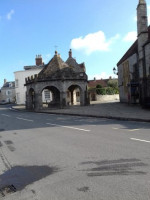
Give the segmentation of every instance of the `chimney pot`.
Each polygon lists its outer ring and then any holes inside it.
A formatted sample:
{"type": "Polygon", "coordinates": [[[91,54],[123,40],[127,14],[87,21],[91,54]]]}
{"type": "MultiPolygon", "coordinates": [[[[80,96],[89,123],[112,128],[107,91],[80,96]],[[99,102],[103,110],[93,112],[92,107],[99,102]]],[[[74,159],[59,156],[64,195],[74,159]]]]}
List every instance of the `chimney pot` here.
{"type": "Polygon", "coordinates": [[[4,84],[6,84],[7,80],[5,78],[4,80],[4,84]]]}
{"type": "Polygon", "coordinates": [[[70,48],[69,54],[69,58],[72,58],[72,50],[70,48]]]}
{"type": "Polygon", "coordinates": [[[35,62],[37,66],[39,66],[43,64],[42,57],[41,55],[36,55],[36,57],[35,62]]]}

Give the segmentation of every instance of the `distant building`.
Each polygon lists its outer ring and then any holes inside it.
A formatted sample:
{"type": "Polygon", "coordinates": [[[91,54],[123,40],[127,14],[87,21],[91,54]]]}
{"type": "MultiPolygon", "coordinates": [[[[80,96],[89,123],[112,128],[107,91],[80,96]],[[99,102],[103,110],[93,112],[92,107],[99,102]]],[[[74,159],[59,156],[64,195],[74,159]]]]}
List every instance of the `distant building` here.
{"type": "Polygon", "coordinates": [[[35,76],[33,75],[37,74],[43,69],[44,65],[43,60],[42,62],[42,57],[41,55],[37,55],[35,59],[35,65],[24,66],[24,70],[20,71],[18,71],[14,72],[15,78],[15,83],[16,99],[16,103],[19,104],[25,104],[26,98],[26,87],[24,86],[25,82],[25,78],[29,76],[35,76]]]}
{"type": "Polygon", "coordinates": [[[116,81],[119,79],[113,79],[115,78],[112,79],[112,77],[109,77],[109,79],[98,79],[97,81],[95,77],[94,80],[89,80],[88,83],[88,89],[90,101],[95,101],[99,100],[99,95],[97,95],[96,88],[98,85],[102,86],[102,88],[104,88],[108,87],[108,81],[110,80],[116,80],[116,81]]]}
{"type": "Polygon", "coordinates": [[[5,79],[4,78],[4,83],[1,89],[1,96],[0,94],[1,98],[1,101],[3,101],[3,100],[9,103],[14,103],[15,101],[15,95],[16,97],[15,92],[15,82],[11,81],[9,82],[5,79]]]}
{"type": "Polygon", "coordinates": [[[148,28],[147,6],[145,0],[139,0],[139,3],[137,7],[137,39],[134,43],[124,55],[120,60],[117,65],[118,69],[118,80],[120,97],[120,101],[123,102],[128,102],[135,103],[139,102],[142,106],[145,106],[150,105],[150,25],[148,28]]]}

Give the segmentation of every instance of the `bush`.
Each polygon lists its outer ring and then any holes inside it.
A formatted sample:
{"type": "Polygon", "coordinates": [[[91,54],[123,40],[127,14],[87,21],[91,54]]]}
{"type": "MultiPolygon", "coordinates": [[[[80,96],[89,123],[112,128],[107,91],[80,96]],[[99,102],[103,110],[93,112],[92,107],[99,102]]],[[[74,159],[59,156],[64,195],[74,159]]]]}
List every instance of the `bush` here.
{"type": "Polygon", "coordinates": [[[98,84],[96,87],[97,89],[102,88],[102,85],[98,84]]]}
{"type": "Polygon", "coordinates": [[[106,95],[106,89],[104,88],[97,88],[96,91],[97,94],[100,95],[106,95]]]}
{"type": "Polygon", "coordinates": [[[106,90],[106,94],[109,95],[114,95],[115,93],[114,88],[111,87],[107,87],[106,90]]]}
{"type": "Polygon", "coordinates": [[[113,80],[109,80],[107,83],[108,87],[117,88],[118,88],[118,80],[112,79],[113,80]]]}

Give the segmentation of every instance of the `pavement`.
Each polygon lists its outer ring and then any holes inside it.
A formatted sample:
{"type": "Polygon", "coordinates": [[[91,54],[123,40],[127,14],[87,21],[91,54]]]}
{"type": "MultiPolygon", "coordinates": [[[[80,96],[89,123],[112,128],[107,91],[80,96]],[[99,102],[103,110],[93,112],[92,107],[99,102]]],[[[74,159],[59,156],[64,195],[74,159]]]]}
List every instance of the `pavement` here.
{"type": "MultiPolygon", "coordinates": [[[[67,108],[63,109],[44,109],[39,112],[41,113],[58,114],[69,115],[84,116],[91,117],[104,118],[121,120],[134,121],[146,122],[150,122],[150,109],[145,109],[141,108],[141,106],[137,104],[131,104],[121,103],[117,101],[107,102],[94,102],[94,101],[88,106],[71,106],[67,108]]],[[[12,109],[23,111],[25,111],[25,106],[14,105],[16,106],[12,106],[12,109]]]]}

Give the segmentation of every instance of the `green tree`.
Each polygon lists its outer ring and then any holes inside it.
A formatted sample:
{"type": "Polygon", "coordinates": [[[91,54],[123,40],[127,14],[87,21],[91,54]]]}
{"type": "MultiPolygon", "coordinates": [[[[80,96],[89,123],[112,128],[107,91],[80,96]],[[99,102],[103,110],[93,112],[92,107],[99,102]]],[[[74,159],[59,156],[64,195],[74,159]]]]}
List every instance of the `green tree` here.
{"type": "Polygon", "coordinates": [[[118,80],[114,79],[112,79],[107,82],[108,87],[117,88],[118,88],[118,80]]]}

